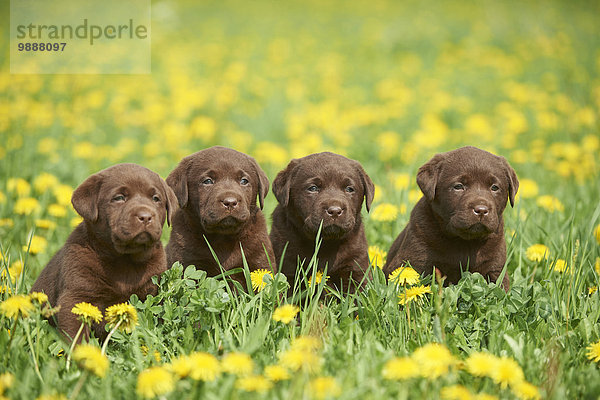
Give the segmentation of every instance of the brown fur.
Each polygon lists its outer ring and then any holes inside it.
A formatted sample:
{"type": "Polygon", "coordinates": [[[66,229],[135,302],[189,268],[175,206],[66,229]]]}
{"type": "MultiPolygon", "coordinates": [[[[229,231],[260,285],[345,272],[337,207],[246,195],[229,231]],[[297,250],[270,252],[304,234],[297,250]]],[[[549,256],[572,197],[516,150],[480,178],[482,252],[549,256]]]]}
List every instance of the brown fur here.
{"type": "MultiPolygon", "coordinates": [[[[47,293],[50,305],[60,307],[57,317],[58,328],[72,339],[81,324],[71,311],[74,305],[80,302],[89,302],[103,311],[111,305],[127,301],[133,293],[143,299],[149,294],[156,294],[157,288],[151,281],[151,277],[166,271],[166,257],[160,239],[165,218],[169,221],[177,200],[172,191],[156,173],[136,164],[119,164],[90,176],[73,192],[72,201],[74,208],[85,219],[71,234],[62,248],[55,254],[33,285],[31,291],[47,293]]],[[[93,324],[93,330],[98,338],[106,337],[105,323],[93,324]]]]}
{"type": "MultiPolygon", "coordinates": [[[[270,241],[268,237],[265,219],[261,211],[264,199],[269,189],[269,182],[265,174],[252,157],[228,148],[217,146],[200,151],[184,158],[168,177],[167,182],[174,190],[179,202],[180,208],[174,215],[172,233],[166,249],[169,267],[178,260],[185,266],[192,265],[207,272],[209,277],[219,275],[221,271],[206,242],[208,240],[222,267],[226,271],[243,266],[241,246],[251,271],[262,268],[276,270],[275,259],[270,241]],[[260,209],[255,202],[259,199],[260,209]]],[[[237,274],[233,277],[243,283],[243,276],[237,274]]]]}
{"type": "MultiPolygon", "coordinates": [[[[495,283],[503,268],[506,260],[506,250],[502,214],[509,199],[512,207],[519,185],[516,174],[505,159],[474,147],[464,147],[453,151],[436,155],[419,169],[417,182],[424,195],[414,207],[408,224],[395,241],[390,249],[384,271],[387,275],[407,262],[420,273],[430,274],[434,266],[446,277],[446,283],[455,283],[460,279],[461,269],[479,273],[495,283]]],[[[509,287],[509,277],[506,273],[501,284],[506,291],[509,287]]]]}
{"type": "Polygon", "coordinates": [[[323,152],[292,160],[285,169],[278,174],[273,183],[273,191],[279,202],[272,215],[273,221],[270,236],[278,262],[281,262],[284,247],[288,244],[283,261],[281,272],[285,274],[290,284],[294,286],[294,279],[299,260],[306,266],[314,253],[317,233],[322,220],[323,224],[321,235],[322,242],[318,255],[319,262],[318,267],[322,272],[326,264],[330,283],[346,290],[350,285],[350,277],[356,282],[362,281],[369,267],[368,248],[361,216],[362,203],[365,198],[368,212],[374,196],[374,185],[359,163],[337,154],[323,152]]]}

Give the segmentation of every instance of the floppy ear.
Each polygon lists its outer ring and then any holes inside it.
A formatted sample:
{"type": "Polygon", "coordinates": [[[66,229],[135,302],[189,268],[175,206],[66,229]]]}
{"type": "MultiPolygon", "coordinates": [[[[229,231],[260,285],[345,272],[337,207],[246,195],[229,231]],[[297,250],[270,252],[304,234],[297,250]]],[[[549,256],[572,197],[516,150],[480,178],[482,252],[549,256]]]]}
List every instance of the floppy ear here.
{"type": "Polygon", "coordinates": [[[513,168],[509,165],[508,161],[503,157],[500,157],[505,168],[508,184],[509,184],[508,195],[511,207],[514,207],[514,202],[519,186],[519,181],[517,177],[516,173],[513,168]]]}
{"type": "Polygon", "coordinates": [[[258,182],[258,193],[260,209],[262,210],[264,205],[264,198],[268,195],[269,189],[270,184],[268,178],[265,173],[260,167],[254,158],[250,157],[249,158],[254,168],[258,182]]]}
{"type": "Polygon", "coordinates": [[[184,208],[187,204],[188,200],[188,195],[187,172],[189,163],[185,158],[179,164],[169,175],[166,180],[166,184],[171,188],[174,193],[179,204],[180,208],[184,208]]]}
{"type": "Polygon", "coordinates": [[[419,168],[417,175],[417,183],[427,200],[432,201],[435,197],[435,193],[441,165],[445,157],[443,154],[437,154],[431,159],[419,168]]]}
{"type": "Polygon", "coordinates": [[[177,208],[178,204],[178,200],[173,190],[167,184],[162,178],[160,178],[162,187],[165,192],[166,197],[167,225],[171,227],[172,216],[177,208]]]}
{"type": "Polygon", "coordinates": [[[279,203],[284,206],[288,205],[290,193],[291,181],[292,175],[295,168],[298,165],[299,161],[298,159],[292,159],[286,168],[278,173],[274,181],[273,180],[272,190],[279,203]]]}
{"type": "Polygon", "coordinates": [[[103,179],[102,173],[96,173],[87,178],[87,179],[76,188],[72,195],[71,201],[74,208],[80,216],[81,215],[86,220],[94,222],[98,219],[98,198],[100,189],[103,179]]]}
{"type": "Polygon", "coordinates": [[[358,171],[360,175],[363,186],[363,191],[365,199],[365,204],[367,212],[369,212],[373,199],[374,199],[375,187],[371,179],[364,170],[362,166],[357,162],[358,166],[358,171]]]}

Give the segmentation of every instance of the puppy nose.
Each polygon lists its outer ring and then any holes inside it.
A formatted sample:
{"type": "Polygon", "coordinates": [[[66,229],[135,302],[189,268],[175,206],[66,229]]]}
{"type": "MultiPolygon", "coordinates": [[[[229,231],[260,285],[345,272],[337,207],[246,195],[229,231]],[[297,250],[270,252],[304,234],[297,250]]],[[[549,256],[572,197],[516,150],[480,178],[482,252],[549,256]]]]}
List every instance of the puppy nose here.
{"type": "Polygon", "coordinates": [[[150,212],[146,211],[139,211],[136,216],[140,222],[144,224],[148,224],[152,222],[152,215],[150,212]]]}
{"type": "Polygon", "coordinates": [[[343,213],[343,209],[341,207],[337,206],[329,206],[326,211],[328,215],[334,218],[334,219],[338,217],[343,213]]]}
{"type": "Polygon", "coordinates": [[[237,207],[238,202],[236,198],[232,197],[228,197],[220,201],[224,206],[229,209],[233,209],[237,207]]]}
{"type": "Polygon", "coordinates": [[[488,214],[489,212],[489,210],[487,206],[483,205],[478,205],[473,208],[474,213],[479,216],[484,216],[488,214]]]}

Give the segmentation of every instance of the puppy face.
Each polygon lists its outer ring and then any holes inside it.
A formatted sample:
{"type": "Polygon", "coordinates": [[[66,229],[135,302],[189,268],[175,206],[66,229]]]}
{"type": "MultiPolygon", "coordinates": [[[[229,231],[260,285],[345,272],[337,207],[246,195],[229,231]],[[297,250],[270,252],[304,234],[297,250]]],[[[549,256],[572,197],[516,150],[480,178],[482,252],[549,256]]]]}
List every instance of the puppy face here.
{"type": "Polygon", "coordinates": [[[263,206],[264,197],[268,194],[269,182],[265,174],[253,158],[231,149],[217,146],[196,153],[183,159],[178,166],[167,178],[167,184],[173,188],[179,202],[180,207],[189,211],[195,216],[205,230],[210,233],[229,234],[235,234],[242,230],[252,213],[256,211],[256,199],[258,195],[261,210],[263,206]]]}
{"type": "Polygon", "coordinates": [[[157,174],[143,167],[133,164],[119,164],[104,170],[87,178],[74,192],[72,198],[72,203],[75,209],[84,219],[88,223],[92,224],[96,233],[106,241],[112,244],[117,253],[122,254],[142,253],[153,247],[160,238],[165,217],[170,225],[170,218],[176,203],[174,193],[157,174]]]}
{"type": "Polygon", "coordinates": [[[505,159],[474,147],[464,147],[447,153],[438,154],[420,168],[417,177],[417,182],[436,214],[442,219],[446,232],[466,240],[481,239],[498,230],[502,220],[502,214],[509,199],[512,207],[519,184],[516,174],[505,159]]]}
{"type": "Polygon", "coordinates": [[[374,185],[359,163],[337,154],[325,152],[311,155],[298,159],[292,160],[286,168],[278,174],[273,183],[273,191],[281,205],[287,208],[294,217],[307,238],[314,239],[322,222],[322,237],[326,239],[341,239],[352,230],[360,219],[360,212],[365,198],[368,211],[372,202],[374,193],[374,185]]]}

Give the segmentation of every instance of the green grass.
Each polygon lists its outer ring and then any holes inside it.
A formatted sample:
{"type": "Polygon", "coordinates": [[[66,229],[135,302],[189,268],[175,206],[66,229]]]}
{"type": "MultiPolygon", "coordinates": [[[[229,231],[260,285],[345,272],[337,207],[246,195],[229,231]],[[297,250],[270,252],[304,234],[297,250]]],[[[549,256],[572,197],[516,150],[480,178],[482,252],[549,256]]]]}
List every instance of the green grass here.
{"type": "MultiPolygon", "coordinates": [[[[296,372],[264,393],[247,393],[237,387],[237,377],[225,373],[212,383],[180,379],[166,398],[312,398],[319,392],[308,384],[318,376],[333,376],[341,389],[339,399],[438,398],[443,387],[462,384],[473,394],[485,392],[503,398],[517,398],[510,389],[456,367],[437,379],[386,380],[382,374],[386,362],[396,356],[407,356],[430,342],[443,343],[457,360],[464,360],[473,352],[484,351],[516,360],[528,381],[538,387],[544,399],[600,397],[599,364],[588,359],[586,347],[600,340],[600,293],[589,294],[589,288],[600,284],[595,265],[600,255],[600,244],[593,230],[600,224],[599,158],[600,150],[600,29],[597,23],[598,5],[592,2],[355,2],[197,2],[187,1],[153,3],[152,75],[9,75],[8,58],[0,61],[0,226],[1,270],[14,273],[18,259],[25,265],[15,284],[3,273],[1,299],[28,291],[43,267],[66,240],[76,216],[66,197],[55,193],[59,183],[74,188],[90,174],[118,162],[136,162],[166,176],[184,155],[218,143],[253,155],[272,180],[291,158],[323,150],[335,151],[360,161],[377,186],[373,208],[386,203],[400,207],[394,221],[378,221],[363,211],[368,243],[386,251],[406,223],[418,192],[415,180],[416,169],[436,153],[471,144],[507,157],[521,180],[520,199],[504,212],[511,288],[509,293],[468,272],[457,285],[441,289],[429,277],[432,293],[406,307],[399,305],[396,290],[379,271],[361,294],[330,293],[322,284],[307,291],[287,287],[284,276],[276,275],[260,293],[233,291],[223,278],[207,278],[201,270],[174,268],[157,278],[160,293],[143,301],[132,297],[140,322],[131,334],[116,332],[108,346],[109,370],[104,378],[89,376],[76,364],[66,369],[68,346],[38,313],[17,321],[0,315],[0,370],[17,378],[3,395],[16,399],[33,399],[45,393],[72,396],[79,382],[83,382],[78,398],[134,398],[139,373],[153,365],[165,365],[180,356],[200,351],[221,357],[236,350],[251,355],[256,375],[278,360],[297,336],[319,337],[320,372],[296,372]],[[284,301],[301,306],[297,319],[288,325],[272,320],[273,310],[284,301]],[[526,258],[527,248],[538,243],[549,247],[548,259],[537,262],[526,258]],[[19,198],[35,197],[40,205],[27,216],[15,211],[19,198]],[[47,239],[37,255],[26,252],[31,234],[47,239]],[[37,189],[34,181],[45,171],[58,179],[46,188],[37,189]],[[28,193],[18,194],[10,185],[18,177],[32,185],[28,193]],[[51,215],[50,205],[63,202],[66,216],[51,215]],[[550,210],[542,195],[559,201],[563,209],[550,210]],[[569,272],[560,273],[552,269],[558,259],[565,261],[569,272]],[[35,225],[41,219],[55,223],[47,229],[35,225]]],[[[269,217],[277,202],[271,193],[265,200],[265,214],[269,217]]],[[[8,52],[8,26],[0,32],[0,49],[8,52]]],[[[307,260],[303,274],[314,277],[314,260],[307,260]]],[[[165,227],[163,241],[167,242],[170,229],[165,227]]]]}

